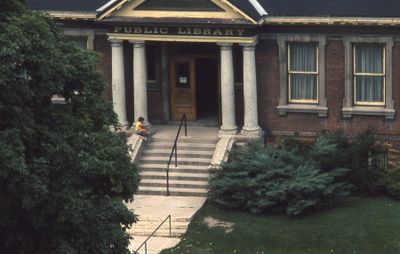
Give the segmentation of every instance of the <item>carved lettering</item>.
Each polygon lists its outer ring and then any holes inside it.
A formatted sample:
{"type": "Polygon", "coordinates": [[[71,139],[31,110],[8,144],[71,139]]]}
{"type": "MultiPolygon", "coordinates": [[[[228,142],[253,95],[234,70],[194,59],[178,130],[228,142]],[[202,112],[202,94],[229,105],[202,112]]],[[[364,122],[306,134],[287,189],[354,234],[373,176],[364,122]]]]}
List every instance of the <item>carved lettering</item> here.
{"type": "Polygon", "coordinates": [[[207,28],[204,28],[203,31],[203,35],[207,36],[208,35],[212,36],[211,35],[211,29],[207,28]]]}
{"type": "Polygon", "coordinates": [[[178,30],[178,34],[186,35],[187,33],[188,32],[183,29],[184,28],[179,27],[178,30]]]}
{"type": "Polygon", "coordinates": [[[228,37],[239,36],[245,36],[246,29],[217,28],[213,28],[193,27],[179,27],[175,28],[163,27],[141,26],[116,26],[112,28],[112,32],[115,33],[138,34],[154,34],[169,35],[167,34],[176,35],[185,35],[208,36],[224,36],[228,37]]]}
{"type": "Polygon", "coordinates": [[[113,33],[114,32],[115,33],[119,33],[122,29],[122,27],[114,27],[113,33]]]}
{"type": "Polygon", "coordinates": [[[168,34],[168,28],[163,27],[165,28],[160,28],[160,33],[163,34],[168,34]]]}
{"type": "Polygon", "coordinates": [[[236,31],[237,31],[239,36],[243,36],[244,35],[244,31],[246,30],[243,29],[236,29],[236,31]]]}
{"type": "Polygon", "coordinates": [[[140,27],[135,27],[134,29],[134,33],[137,34],[141,34],[142,32],[142,28],[140,27]]]}
{"type": "Polygon", "coordinates": [[[132,28],[130,27],[124,27],[124,32],[129,34],[132,33],[132,28]]]}
{"type": "Polygon", "coordinates": [[[220,29],[215,29],[215,30],[213,34],[214,35],[222,36],[223,34],[220,29]]]}
{"type": "Polygon", "coordinates": [[[144,34],[152,34],[153,32],[154,31],[150,28],[146,27],[144,29],[144,34]]]}
{"type": "Polygon", "coordinates": [[[195,35],[201,35],[202,33],[202,29],[200,28],[194,28],[193,33],[195,35]]]}
{"type": "Polygon", "coordinates": [[[234,30],[232,29],[225,29],[225,36],[234,36],[234,30]]]}

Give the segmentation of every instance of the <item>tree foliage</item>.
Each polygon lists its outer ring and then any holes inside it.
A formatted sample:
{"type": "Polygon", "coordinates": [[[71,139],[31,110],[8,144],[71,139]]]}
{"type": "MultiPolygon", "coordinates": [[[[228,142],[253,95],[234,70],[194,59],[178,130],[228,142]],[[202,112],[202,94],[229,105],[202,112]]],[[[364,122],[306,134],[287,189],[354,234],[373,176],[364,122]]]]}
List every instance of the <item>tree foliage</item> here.
{"type": "MultiPolygon", "coordinates": [[[[33,13],[22,8],[18,11],[12,10],[0,18],[0,233],[0,253],[128,253],[129,236],[125,233],[127,228],[136,221],[136,217],[122,202],[130,200],[138,184],[137,168],[130,162],[125,135],[109,131],[111,126],[117,126],[116,116],[110,104],[102,96],[105,84],[95,67],[98,56],[92,52],[82,50],[70,43],[65,42],[60,29],[49,19],[37,13],[33,13]],[[65,104],[52,104],[52,98],[55,94],[65,98],[65,104]]],[[[12,1],[2,1],[2,7],[15,7],[12,1]]]]}

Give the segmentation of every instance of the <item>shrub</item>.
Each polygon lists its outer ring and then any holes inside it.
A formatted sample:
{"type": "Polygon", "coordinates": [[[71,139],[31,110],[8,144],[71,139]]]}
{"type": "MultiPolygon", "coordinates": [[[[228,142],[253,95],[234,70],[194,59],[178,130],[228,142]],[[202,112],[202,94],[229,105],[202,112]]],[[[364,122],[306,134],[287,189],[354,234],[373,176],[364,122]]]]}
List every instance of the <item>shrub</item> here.
{"type": "MultiPolygon", "coordinates": [[[[211,199],[220,204],[232,208],[247,210],[255,213],[272,212],[284,212],[289,215],[298,215],[306,211],[330,206],[337,197],[348,195],[351,186],[344,181],[337,181],[349,171],[343,168],[337,168],[324,172],[316,162],[305,158],[298,149],[289,150],[284,147],[263,146],[259,143],[253,142],[244,148],[233,150],[229,162],[223,164],[222,170],[216,170],[210,180],[211,199]]],[[[331,146],[325,151],[330,152],[335,147],[331,146]]]]}
{"type": "Polygon", "coordinates": [[[348,154],[345,164],[347,168],[351,169],[349,173],[349,180],[357,189],[358,193],[371,194],[376,194],[381,192],[382,188],[379,183],[381,178],[386,174],[384,166],[382,164],[382,157],[385,152],[384,148],[381,145],[381,141],[379,138],[375,129],[369,128],[365,131],[360,133],[348,149],[344,151],[348,154]]]}
{"type": "Polygon", "coordinates": [[[381,182],[384,187],[389,195],[395,198],[400,199],[400,169],[396,169],[398,170],[392,171],[390,172],[383,177],[381,182]]]}

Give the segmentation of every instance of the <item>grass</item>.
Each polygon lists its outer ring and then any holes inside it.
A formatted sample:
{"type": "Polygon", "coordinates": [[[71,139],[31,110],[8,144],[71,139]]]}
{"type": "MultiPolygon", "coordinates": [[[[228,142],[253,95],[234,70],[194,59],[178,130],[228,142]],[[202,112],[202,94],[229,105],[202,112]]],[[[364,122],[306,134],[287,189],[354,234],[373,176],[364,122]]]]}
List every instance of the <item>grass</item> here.
{"type": "Polygon", "coordinates": [[[223,254],[228,253],[253,254],[330,254],[334,253],[347,254],[400,254],[400,202],[389,198],[349,198],[333,209],[315,214],[304,216],[300,218],[290,218],[285,216],[271,215],[256,215],[243,212],[227,210],[209,202],[200,210],[180,244],[175,248],[163,251],[162,254],[171,254],[186,253],[195,254],[210,253],[223,254]],[[208,216],[223,221],[235,223],[232,233],[226,233],[224,228],[220,227],[209,228],[204,221],[208,216]]]}

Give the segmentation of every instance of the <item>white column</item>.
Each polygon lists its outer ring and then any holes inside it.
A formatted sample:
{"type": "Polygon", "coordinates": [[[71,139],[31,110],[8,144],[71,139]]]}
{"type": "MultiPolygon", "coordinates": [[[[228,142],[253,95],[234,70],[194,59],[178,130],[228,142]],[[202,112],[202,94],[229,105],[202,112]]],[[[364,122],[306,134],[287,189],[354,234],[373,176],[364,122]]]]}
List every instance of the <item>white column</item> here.
{"type": "Polygon", "coordinates": [[[235,115],[235,102],[234,79],[234,69],[232,51],[232,43],[219,43],[220,48],[221,66],[221,101],[222,121],[222,125],[220,128],[220,135],[236,134],[237,130],[235,115]]]}
{"type": "Polygon", "coordinates": [[[147,93],[147,69],[146,56],[145,45],[144,41],[131,41],[133,44],[133,71],[134,79],[133,77],[134,87],[134,112],[135,122],[139,117],[143,117],[148,121],[148,116],[147,93]]]}
{"type": "Polygon", "coordinates": [[[255,135],[259,136],[261,134],[261,130],[258,124],[258,115],[257,92],[256,67],[255,56],[255,49],[256,43],[251,44],[242,44],[243,48],[243,76],[244,82],[243,86],[244,92],[244,124],[243,128],[242,133],[248,135],[255,135]]]}
{"type": "Polygon", "coordinates": [[[119,123],[123,126],[128,125],[126,110],[126,105],[125,82],[124,64],[123,49],[123,40],[110,40],[111,44],[112,52],[112,89],[113,107],[116,114],[117,114],[119,123]]]}

